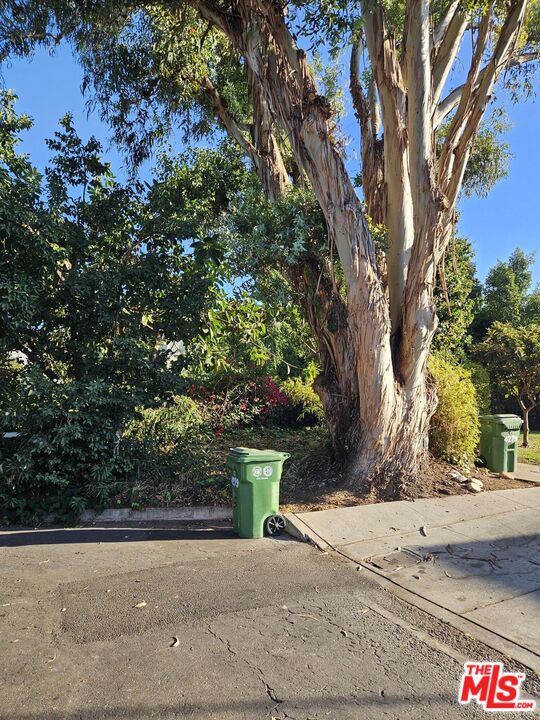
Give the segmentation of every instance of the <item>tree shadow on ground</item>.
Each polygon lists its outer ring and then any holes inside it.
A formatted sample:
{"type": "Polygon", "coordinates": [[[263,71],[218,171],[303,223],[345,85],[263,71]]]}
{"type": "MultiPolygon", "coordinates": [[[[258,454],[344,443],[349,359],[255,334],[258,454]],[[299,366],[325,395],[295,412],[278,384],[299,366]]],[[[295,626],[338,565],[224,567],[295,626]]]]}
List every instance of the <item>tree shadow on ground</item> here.
{"type": "MultiPolygon", "coordinates": [[[[531,533],[502,535],[506,529],[502,526],[500,536],[483,539],[472,539],[458,533],[448,533],[448,541],[443,543],[402,543],[393,550],[363,559],[369,565],[373,565],[379,573],[411,591],[458,613],[471,611],[525,595],[533,600],[540,589],[540,533],[531,533]]],[[[514,620],[531,621],[518,615],[514,620]]]]}
{"type": "Polygon", "coordinates": [[[225,525],[215,525],[203,527],[156,527],[154,523],[151,527],[131,527],[124,525],[120,527],[93,527],[69,529],[63,528],[40,529],[11,531],[7,530],[0,532],[0,547],[16,547],[89,543],[128,543],[146,541],[215,540],[238,538],[232,531],[232,527],[225,525]]]}
{"type": "Polygon", "coordinates": [[[386,695],[382,698],[377,690],[371,696],[340,696],[309,698],[300,698],[295,694],[294,700],[281,699],[277,701],[265,699],[250,699],[218,702],[207,700],[197,703],[159,704],[139,705],[132,707],[116,706],[97,709],[87,708],[71,711],[61,711],[22,712],[16,717],[0,713],[0,720],[142,720],[153,718],[168,720],[187,718],[206,720],[213,718],[291,718],[298,720],[309,720],[322,711],[326,716],[349,718],[368,717],[372,720],[385,717],[390,713],[394,716],[398,711],[410,712],[412,705],[417,709],[418,717],[427,717],[435,711],[446,712],[454,706],[456,717],[477,717],[472,708],[458,707],[456,684],[456,696],[445,693],[436,694],[386,695]]]}

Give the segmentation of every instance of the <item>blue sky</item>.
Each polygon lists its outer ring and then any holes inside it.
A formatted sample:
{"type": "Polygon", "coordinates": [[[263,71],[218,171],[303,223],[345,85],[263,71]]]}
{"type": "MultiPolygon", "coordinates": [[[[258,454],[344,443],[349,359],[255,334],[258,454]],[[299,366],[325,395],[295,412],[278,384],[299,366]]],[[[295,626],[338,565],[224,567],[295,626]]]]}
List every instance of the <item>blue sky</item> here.
{"type": "MultiPolygon", "coordinates": [[[[533,280],[540,283],[540,81],[536,81],[536,92],[539,97],[517,105],[508,104],[507,109],[512,127],[507,136],[513,156],[509,176],[498,184],[487,199],[463,199],[460,206],[460,233],[470,238],[476,250],[476,259],[479,277],[483,280],[488,269],[499,259],[506,259],[517,245],[527,252],[537,251],[533,280]]],[[[85,139],[92,134],[102,141],[107,150],[106,155],[116,173],[121,176],[122,156],[108,143],[108,129],[99,119],[97,112],[87,116],[84,100],[81,95],[81,71],[67,48],[62,48],[52,55],[42,49],[32,61],[15,61],[3,69],[3,81],[6,86],[16,91],[19,97],[18,110],[32,116],[35,124],[32,130],[25,135],[22,146],[41,170],[45,165],[49,154],[44,141],[54,133],[60,117],[68,111],[73,113],[79,134],[85,139]]]]}

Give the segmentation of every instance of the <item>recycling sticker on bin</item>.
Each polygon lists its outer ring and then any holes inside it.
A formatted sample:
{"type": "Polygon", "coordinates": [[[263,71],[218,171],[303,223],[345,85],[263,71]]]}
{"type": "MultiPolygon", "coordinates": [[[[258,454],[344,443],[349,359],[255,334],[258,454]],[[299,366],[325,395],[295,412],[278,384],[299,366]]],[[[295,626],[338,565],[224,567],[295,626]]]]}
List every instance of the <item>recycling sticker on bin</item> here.
{"type": "Polygon", "coordinates": [[[238,487],[239,485],[239,481],[237,477],[233,475],[231,478],[231,485],[234,487],[238,487]]]}

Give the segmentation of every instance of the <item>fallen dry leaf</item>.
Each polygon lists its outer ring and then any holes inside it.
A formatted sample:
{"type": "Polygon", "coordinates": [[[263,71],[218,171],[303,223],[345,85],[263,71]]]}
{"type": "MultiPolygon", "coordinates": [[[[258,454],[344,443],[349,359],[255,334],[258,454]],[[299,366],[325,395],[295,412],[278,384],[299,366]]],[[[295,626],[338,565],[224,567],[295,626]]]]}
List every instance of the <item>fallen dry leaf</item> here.
{"type": "Polygon", "coordinates": [[[138,603],[133,607],[136,608],[142,608],[146,607],[147,604],[146,601],[142,601],[138,603]]]}
{"type": "Polygon", "coordinates": [[[174,636],[173,637],[173,641],[170,645],[171,648],[175,647],[174,648],[179,646],[179,641],[178,637],[174,636]]]}
{"type": "Polygon", "coordinates": [[[421,526],[420,528],[420,532],[424,537],[428,535],[426,526],[421,526]]]}

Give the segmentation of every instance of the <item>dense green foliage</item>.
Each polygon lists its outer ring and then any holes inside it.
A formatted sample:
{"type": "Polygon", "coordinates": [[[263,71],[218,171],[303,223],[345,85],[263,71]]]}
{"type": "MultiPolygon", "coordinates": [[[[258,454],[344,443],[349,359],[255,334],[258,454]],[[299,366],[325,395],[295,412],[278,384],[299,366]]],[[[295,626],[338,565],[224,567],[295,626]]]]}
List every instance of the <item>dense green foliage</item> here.
{"type": "Polygon", "coordinates": [[[22,434],[20,438],[3,441],[2,470],[0,477],[0,505],[3,515],[16,520],[27,520],[40,517],[46,512],[75,517],[88,506],[103,505],[114,491],[118,483],[133,468],[130,459],[119,454],[119,430],[128,415],[133,414],[133,405],[128,395],[102,380],[56,383],[35,369],[21,372],[17,384],[17,403],[6,410],[4,427],[19,429],[22,434]]]}
{"type": "Polygon", "coordinates": [[[319,397],[313,388],[313,373],[308,373],[306,379],[298,378],[291,378],[287,380],[282,384],[281,388],[288,398],[292,410],[296,412],[299,420],[307,424],[323,423],[324,419],[324,413],[322,404],[319,397]]]}
{"type": "Polygon", "coordinates": [[[202,404],[187,396],[179,396],[171,399],[170,404],[154,408],[143,408],[138,417],[128,423],[123,433],[121,444],[121,453],[132,460],[133,466],[129,481],[122,486],[121,490],[133,507],[137,507],[137,498],[141,485],[168,488],[169,501],[176,499],[175,490],[180,486],[199,493],[207,486],[212,484],[213,478],[207,475],[211,444],[214,436],[208,411],[202,404]]]}
{"type": "Polygon", "coordinates": [[[492,391],[490,377],[489,373],[486,367],[480,363],[472,361],[469,358],[464,365],[471,372],[471,379],[475,388],[478,410],[479,415],[491,414],[492,410],[492,391]]]}
{"type": "Polygon", "coordinates": [[[475,390],[470,371],[462,366],[452,364],[440,356],[434,354],[430,359],[429,369],[434,379],[438,398],[438,405],[430,424],[430,450],[438,457],[462,465],[467,465],[474,460],[479,437],[478,409],[475,390]]]}
{"type": "Polygon", "coordinates": [[[474,252],[470,242],[467,238],[456,237],[451,244],[443,265],[439,269],[439,284],[436,289],[437,309],[439,324],[433,343],[434,350],[443,352],[459,360],[464,360],[472,342],[471,331],[471,325],[478,310],[481,299],[481,289],[476,276],[476,269],[474,261],[474,252]]]}
{"type": "Polygon", "coordinates": [[[104,502],[120,478],[132,467],[130,459],[118,454],[119,437],[125,423],[134,417],[137,408],[163,403],[186,384],[179,373],[185,361],[180,348],[199,332],[216,271],[215,263],[188,250],[191,230],[179,216],[164,215],[162,209],[173,189],[158,180],[146,188],[135,186],[129,190],[115,181],[95,139],[83,144],[76,134],[69,115],[61,121],[61,128],[49,143],[54,155],[43,179],[16,148],[18,132],[30,126],[28,118],[16,116],[11,95],[1,95],[2,131],[0,135],[0,224],[2,228],[0,263],[0,305],[2,312],[0,341],[2,381],[6,391],[0,398],[3,430],[23,432],[16,451],[4,462],[0,484],[2,503],[20,515],[48,509],[77,512],[89,503],[104,502]]]}
{"type": "MultiPolygon", "coordinates": [[[[239,269],[235,249],[240,233],[253,230],[246,219],[255,209],[250,193],[254,190],[239,157],[229,146],[188,153],[174,162],[162,157],[153,183],[125,188],[115,180],[96,140],[81,142],[68,115],[49,145],[53,155],[44,179],[16,149],[19,133],[30,126],[30,120],[13,112],[14,97],[3,95],[0,180],[0,207],[3,251],[0,267],[2,410],[2,431],[20,431],[18,439],[3,441],[0,501],[7,518],[28,519],[49,512],[75,516],[87,506],[103,505],[118,493],[126,500],[136,502],[126,489],[134,480],[168,487],[171,499],[181,486],[203,499],[207,490],[217,501],[223,489],[223,473],[212,466],[210,446],[224,433],[239,427],[307,424],[320,421],[320,404],[311,387],[316,368],[307,382],[295,382],[293,403],[274,381],[301,375],[313,363],[314,345],[278,266],[265,282],[255,283],[246,274],[243,289],[225,292],[217,283],[235,279],[239,269]],[[235,201],[243,209],[234,216],[223,212],[235,201]]],[[[295,213],[293,203],[278,221],[283,232],[295,213]]],[[[286,237],[275,224],[278,257],[286,237]]]]}

